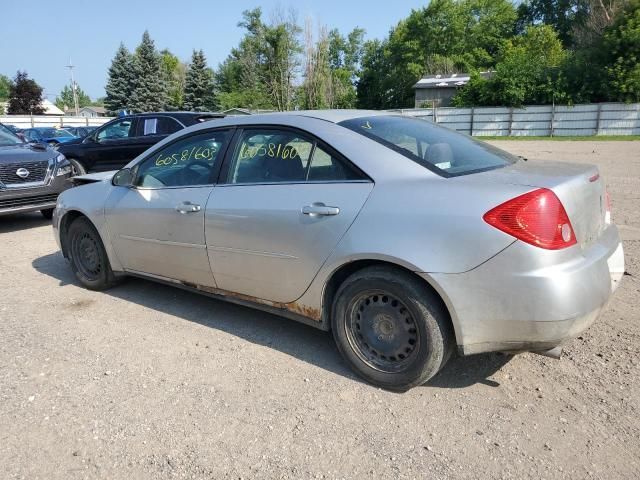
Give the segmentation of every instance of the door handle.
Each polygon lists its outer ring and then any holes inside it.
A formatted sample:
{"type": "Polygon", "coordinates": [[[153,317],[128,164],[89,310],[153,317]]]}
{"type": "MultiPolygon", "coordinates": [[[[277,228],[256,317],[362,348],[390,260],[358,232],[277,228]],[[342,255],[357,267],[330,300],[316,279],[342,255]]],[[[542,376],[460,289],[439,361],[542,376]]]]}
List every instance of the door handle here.
{"type": "Polygon", "coordinates": [[[338,215],[340,211],[339,207],[331,206],[327,206],[321,202],[316,202],[311,205],[307,205],[302,208],[302,213],[306,215],[315,216],[329,216],[338,215]]]}
{"type": "Polygon", "coordinates": [[[175,207],[175,209],[178,213],[182,214],[195,213],[200,211],[201,210],[201,206],[196,204],[194,204],[188,201],[187,201],[175,207]]]}

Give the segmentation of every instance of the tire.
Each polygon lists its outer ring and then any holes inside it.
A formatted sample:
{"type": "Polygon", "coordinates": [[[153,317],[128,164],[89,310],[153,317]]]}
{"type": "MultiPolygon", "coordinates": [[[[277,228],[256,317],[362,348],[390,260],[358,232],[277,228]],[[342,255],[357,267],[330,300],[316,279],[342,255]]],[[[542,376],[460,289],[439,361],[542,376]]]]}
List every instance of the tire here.
{"type": "Polygon", "coordinates": [[[52,208],[48,208],[50,209],[46,209],[40,210],[40,212],[45,219],[51,220],[53,216],[54,209],[52,208]]]}
{"type": "Polygon", "coordinates": [[[86,168],[77,160],[69,157],[68,161],[70,162],[72,169],[72,176],[74,176],[85,175],[87,172],[86,168]]]}
{"type": "Polygon", "coordinates": [[[342,356],[357,374],[374,385],[391,390],[404,391],[424,383],[438,373],[452,355],[455,341],[449,315],[441,299],[418,279],[406,272],[387,266],[375,266],[363,269],[353,274],[344,281],[337,292],[332,315],[332,329],[335,341],[342,356]]]}
{"type": "Polygon", "coordinates": [[[73,221],[67,233],[67,242],[70,261],[72,269],[77,278],[83,286],[91,290],[105,290],[115,286],[118,282],[112,270],[103,244],[97,231],[88,219],[83,216],[73,221]]]}

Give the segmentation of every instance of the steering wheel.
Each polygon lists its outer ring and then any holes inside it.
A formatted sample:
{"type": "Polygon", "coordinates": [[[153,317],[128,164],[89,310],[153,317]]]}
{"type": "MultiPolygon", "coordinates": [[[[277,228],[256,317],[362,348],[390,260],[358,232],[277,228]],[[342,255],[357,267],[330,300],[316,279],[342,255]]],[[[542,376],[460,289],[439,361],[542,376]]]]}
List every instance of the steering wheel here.
{"type": "Polygon", "coordinates": [[[202,177],[202,173],[192,169],[192,167],[196,166],[200,166],[206,169],[209,174],[211,170],[211,164],[205,161],[199,160],[191,162],[181,169],[180,170],[178,176],[179,183],[182,185],[188,185],[194,183],[191,181],[198,179],[202,177]]]}

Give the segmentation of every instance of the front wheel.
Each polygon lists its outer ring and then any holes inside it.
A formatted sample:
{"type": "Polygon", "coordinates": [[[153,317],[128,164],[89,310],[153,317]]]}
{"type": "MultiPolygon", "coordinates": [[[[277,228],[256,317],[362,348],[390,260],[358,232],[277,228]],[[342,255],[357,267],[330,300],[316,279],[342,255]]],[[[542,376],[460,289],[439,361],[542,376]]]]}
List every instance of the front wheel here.
{"type": "Polygon", "coordinates": [[[387,266],[375,266],[358,271],[346,279],[337,292],[332,319],[333,335],[340,352],[356,373],[374,385],[393,390],[404,391],[424,383],[435,375],[444,365],[453,351],[454,341],[449,315],[440,298],[418,279],[408,273],[387,266]]]}
{"type": "Polygon", "coordinates": [[[72,175],[73,176],[85,175],[87,172],[85,167],[79,161],[75,159],[69,158],[68,161],[70,162],[72,175]]]}
{"type": "Polygon", "coordinates": [[[93,290],[105,290],[115,285],[117,280],[111,268],[107,254],[98,232],[87,218],[81,217],[74,221],[69,228],[67,239],[71,266],[77,278],[84,287],[93,290]]]}

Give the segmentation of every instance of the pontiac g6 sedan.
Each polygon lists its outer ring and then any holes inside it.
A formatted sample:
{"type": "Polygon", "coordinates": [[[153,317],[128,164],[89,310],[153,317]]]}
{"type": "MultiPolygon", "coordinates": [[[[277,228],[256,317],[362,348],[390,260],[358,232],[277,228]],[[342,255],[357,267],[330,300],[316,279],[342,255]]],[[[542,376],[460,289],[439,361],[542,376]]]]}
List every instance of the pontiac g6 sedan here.
{"type": "Polygon", "coordinates": [[[622,243],[611,220],[605,185],[595,166],[527,161],[426,121],[379,112],[357,111],[314,111],[229,118],[190,127],[167,138],[132,161],[119,172],[78,177],[79,186],[60,195],[54,217],[55,235],[79,282],[90,289],[107,289],[125,275],[144,277],[276,313],[332,332],[339,350],[354,371],[375,385],[400,391],[422,384],[438,372],[456,349],[462,355],[497,351],[557,354],[561,343],[585,330],[596,319],[624,274],[622,243]]]}

